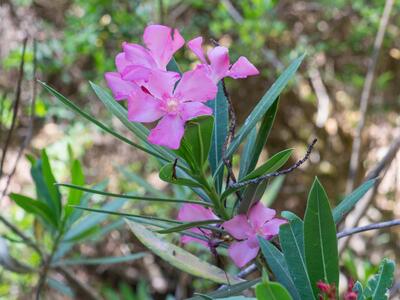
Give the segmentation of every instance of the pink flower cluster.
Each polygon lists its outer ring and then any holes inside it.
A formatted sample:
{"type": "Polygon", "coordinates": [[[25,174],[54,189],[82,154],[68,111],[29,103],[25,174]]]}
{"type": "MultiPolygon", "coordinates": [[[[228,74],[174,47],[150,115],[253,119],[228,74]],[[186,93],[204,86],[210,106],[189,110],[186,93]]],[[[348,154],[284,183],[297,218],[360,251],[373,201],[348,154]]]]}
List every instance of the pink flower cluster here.
{"type": "Polygon", "coordinates": [[[148,25],[145,30],[143,36],[143,41],[146,47],[136,44],[123,42],[123,51],[116,56],[115,61],[117,72],[109,72],[105,74],[105,78],[116,100],[127,100],[128,112],[128,119],[133,122],[149,123],[159,121],[156,127],[152,129],[148,137],[149,142],[173,149],[178,149],[184,133],[184,126],[187,121],[198,116],[212,114],[212,110],[203,103],[216,97],[218,81],[227,76],[234,78],[244,78],[251,75],[258,75],[258,71],[245,57],[241,57],[231,66],[227,47],[218,46],[208,51],[206,60],[202,47],[202,38],[198,37],[188,42],[188,46],[202,62],[192,70],[186,72],[181,75],[175,72],[171,72],[165,69],[175,53],[186,43],[178,30],[161,25],[148,25]]]}
{"type": "MultiPolygon", "coordinates": [[[[242,267],[255,258],[260,250],[257,235],[268,240],[272,238],[278,234],[280,226],[287,221],[276,217],[276,211],[266,207],[259,201],[249,210],[247,214],[240,214],[227,221],[222,223],[222,227],[236,240],[231,243],[227,253],[238,267],[242,267]]],[[[178,215],[178,220],[194,222],[194,221],[213,220],[218,218],[209,208],[205,208],[199,205],[193,204],[184,204],[181,208],[178,215]]],[[[205,229],[191,228],[191,232],[204,236],[209,240],[213,240],[213,234],[211,230],[205,229]]],[[[209,246],[208,242],[196,238],[183,235],[180,241],[184,244],[194,242],[209,246]]]]}

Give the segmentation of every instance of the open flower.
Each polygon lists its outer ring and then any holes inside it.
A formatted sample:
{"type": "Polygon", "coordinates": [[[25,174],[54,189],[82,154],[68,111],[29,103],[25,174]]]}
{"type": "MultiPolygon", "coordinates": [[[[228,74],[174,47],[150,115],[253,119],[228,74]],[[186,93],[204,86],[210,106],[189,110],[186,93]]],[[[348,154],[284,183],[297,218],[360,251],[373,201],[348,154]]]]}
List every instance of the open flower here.
{"type": "Polygon", "coordinates": [[[247,215],[241,214],[236,216],[230,220],[223,223],[223,228],[237,240],[231,244],[228,250],[229,255],[238,267],[242,267],[245,265],[257,256],[259,249],[259,245],[257,235],[269,240],[274,236],[278,234],[280,225],[281,225],[287,222],[283,219],[275,218],[276,211],[266,207],[259,201],[249,211],[247,215]]]}
{"type": "MultiPolygon", "coordinates": [[[[178,215],[178,220],[180,221],[191,222],[209,220],[215,220],[219,218],[213,213],[211,209],[203,207],[203,206],[195,204],[185,204],[181,206],[178,215]]],[[[184,244],[193,243],[191,242],[199,243],[203,245],[208,247],[208,243],[204,240],[198,239],[194,237],[183,235],[181,238],[181,242],[184,244]]],[[[209,238],[211,238],[211,230],[205,229],[191,228],[189,231],[203,236],[204,235],[209,238]]]]}
{"type": "Polygon", "coordinates": [[[204,54],[202,47],[202,43],[203,41],[202,37],[198,37],[193,39],[187,43],[188,46],[199,59],[201,62],[207,69],[215,84],[223,78],[228,76],[235,79],[240,78],[246,78],[246,77],[260,74],[256,67],[252,64],[250,62],[246,57],[242,56],[232,65],[230,63],[229,52],[226,47],[220,46],[215,47],[207,52],[208,62],[204,54]]]}
{"type": "Polygon", "coordinates": [[[186,121],[201,115],[211,115],[213,110],[201,103],[215,98],[217,91],[217,87],[211,80],[206,73],[203,67],[199,67],[194,70],[185,72],[175,89],[175,84],[179,78],[179,74],[172,72],[153,70],[148,80],[147,88],[145,90],[141,88],[136,88],[134,92],[129,95],[128,100],[128,120],[136,122],[141,122],[145,123],[160,120],[156,127],[152,129],[148,137],[149,142],[173,149],[178,149],[184,133],[184,125],[186,121]]]}
{"type": "Polygon", "coordinates": [[[123,51],[116,56],[115,61],[117,72],[109,72],[105,74],[105,78],[116,100],[120,100],[127,99],[130,94],[135,91],[135,84],[141,86],[146,84],[153,70],[161,70],[165,71],[168,63],[176,51],[183,46],[184,40],[178,30],[161,25],[150,25],[146,27],[143,36],[143,41],[147,48],[137,44],[124,42],[122,46],[123,51]]]}

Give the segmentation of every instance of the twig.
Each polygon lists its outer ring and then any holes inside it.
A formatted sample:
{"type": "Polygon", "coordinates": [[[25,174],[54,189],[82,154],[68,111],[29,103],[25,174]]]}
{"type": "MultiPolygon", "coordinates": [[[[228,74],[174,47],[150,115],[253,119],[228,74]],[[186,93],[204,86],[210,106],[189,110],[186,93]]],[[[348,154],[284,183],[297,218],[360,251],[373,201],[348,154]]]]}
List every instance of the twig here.
{"type": "Polygon", "coordinates": [[[26,47],[28,38],[26,37],[23,41],[23,45],[19,69],[19,73],[17,81],[17,85],[14,104],[13,108],[13,112],[11,126],[7,134],[7,136],[2,153],[2,155],[0,163],[0,178],[3,174],[3,169],[6,156],[11,140],[12,134],[14,130],[16,123],[16,122],[19,106],[21,95],[21,89],[22,81],[24,73],[25,55],[26,47]]]}
{"type": "Polygon", "coordinates": [[[360,100],[360,120],[356,129],[355,136],[353,141],[348,178],[346,185],[346,194],[350,193],[353,189],[355,184],[357,171],[358,171],[361,148],[361,137],[363,129],[365,125],[367,109],[372,87],[376,67],[379,55],[388,23],[394,0],[386,0],[385,6],[381,17],[378,31],[374,43],[372,56],[369,62],[368,68],[360,100]]]}
{"type": "Polygon", "coordinates": [[[11,180],[15,173],[19,162],[22,156],[24,150],[30,142],[32,136],[34,124],[35,112],[35,107],[37,91],[37,82],[36,77],[37,65],[36,50],[37,46],[34,38],[33,43],[33,69],[32,73],[33,77],[32,84],[32,90],[30,112],[30,120],[27,133],[24,140],[21,144],[19,148],[18,153],[11,171],[7,178],[5,187],[1,195],[0,200],[5,196],[8,190],[11,180]]]}
{"type": "MultiPolygon", "coordinates": [[[[365,214],[375,195],[378,187],[380,183],[384,176],[381,175],[382,171],[386,170],[395,157],[400,148],[400,135],[395,138],[389,149],[382,160],[370,171],[366,177],[366,181],[367,180],[374,178],[380,177],[377,181],[372,191],[367,192],[364,196],[358,203],[354,210],[347,215],[348,216],[342,219],[345,221],[345,227],[350,228],[356,227],[360,220],[365,214]]],[[[351,237],[348,237],[341,241],[339,245],[339,252],[341,253],[345,249],[349,242],[351,237]]]]}
{"type": "Polygon", "coordinates": [[[317,139],[314,139],[310,145],[309,145],[306,153],[304,157],[288,168],[283,170],[271,173],[268,173],[262,176],[256,178],[230,185],[231,188],[240,188],[250,184],[257,184],[263,181],[264,180],[274,177],[276,177],[287,174],[293,171],[298,168],[304,163],[307,161],[313,149],[313,148],[317,141],[317,139]]]}
{"type": "Polygon", "coordinates": [[[1,98],[0,105],[0,143],[2,140],[3,127],[2,129],[3,114],[5,105],[5,100],[7,96],[7,92],[5,91],[4,91],[1,98]]]}
{"type": "Polygon", "coordinates": [[[348,236],[358,233],[373,230],[379,229],[396,226],[400,225],[400,219],[396,220],[395,220],[371,224],[364,226],[357,227],[345,230],[342,231],[337,234],[337,238],[339,239],[348,236]]]}

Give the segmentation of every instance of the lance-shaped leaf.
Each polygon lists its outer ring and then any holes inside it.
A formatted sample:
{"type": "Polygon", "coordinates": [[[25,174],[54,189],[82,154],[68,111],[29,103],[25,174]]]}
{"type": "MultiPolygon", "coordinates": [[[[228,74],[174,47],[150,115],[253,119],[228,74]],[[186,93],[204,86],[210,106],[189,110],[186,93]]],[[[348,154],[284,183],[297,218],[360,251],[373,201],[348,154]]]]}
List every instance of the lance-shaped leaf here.
{"type": "Polygon", "coordinates": [[[191,203],[206,206],[208,207],[213,206],[211,203],[209,203],[201,201],[181,199],[167,198],[152,197],[132,195],[112,193],[106,192],[102,190],[100,190],[89,188],[82,186],[70,184],[65,184],[59,183],[56,185],[63,187],[69,188],[73,190],[78,190],[94,194],[104,195],[104,196],[121,198],[128,199],[146,201],[162,202],[183,203],[191,203]]]}
{"type": "Polygon", "coordinates": [[[268,241],[260,237],[258,237],[259,242],[262,253],[268,265],[272,271],[275,276],[276,280],[282,284],[289,292],[294,300],[300,299],[300,296],[295,286],[292,278],[289,271],[287,264],[283,255],[277,248],[268,241]]]}
{"type": "Polygon", "coordinates": [[[55,215],[49,207],[44,203],[26,196],[19,194],[11,193],[9,196],[15,203],[27,212],[31,213],[40,218],[44,221],[56,228],[58,227],[58,221],[55,215]]]}
{"type": "Polygon", "coordinates": [[[238,210],[238,214],[246,214],[248,211],[253,205],[254,204],[261,199],[268,185],[268,181],[266,180],[262,182],[257,184],[251,184],[247,186],[242,196],[242,199],[239,206],[238,210]]]}
{"type": "Polygon", "coordinates": [[[299,226],[293,226],[292,221],[287,224],[281,225],[279,233],[279,238],[285,259],[287,265],[292,278],[298,292],[300,296],[300,299],[305,300],[314,299],[313,291],[307,269],[306,262],[304,258],[304,248],[297,238],[299,226]]]}
{"type": "Polygon", "coordinates": [[[59,191],[57,186],[54,185],[56,182],[49,160],[49,159],[45,150],[42,150],[41,158],[42,162],[42,171],[43,177],[52,200],[53,206],[52,204],[51,208],[54,208],[54,214],[55,212],[57,218],[59,218],[61,214],[61,195],[59,191]]]}
{"type": "Polygon", "coordinates": [[[259,157],[271,131],[275,118],[280,100],[276,100],[273,104],[267,111],[264,116],[262,120],[257,134],[257,128],[255,127],[250,134],[248,141],[246,145],[245,150],[242,154],[240,165],[239,180],[245,176],[252,171],[253,171],[257,164],[259,157]],[[254,135],[254,138],[251,136],[254,135]]]}
{"type": "Polygon", "coordinates": [[[365,182],[351,193],[352,194],[347,195],[339,204],[338,206],[333,209],[333,217],[336,224],[341,221],[341,220],[357,203],[365,194],[365,193],[373,187],[376,181],[376,179],[372,179],[365,182]]]}
{"type": "MultiPolygon", "coordinates": [[[[238,148],[242,142],[249,135],[251,131],[261,119],[265,114],[270,107],[277,101],[278,97],[291,78],[292,78],[306,55],[302,55],[294,60],[290,65],[279,77],[276,81],[271,87],[265,94],[250,114],[245,121],[244,125],[241,127],[236,136],[228,148],[227,152],[227,156],[230,157],[238,148]]],[[[218,168],[224,167],[221,162],[218,168]]]]}
{"type": "MultiPolygon", "coordinates": [[[[72,205],[79,205],[81,201],[81,199],[83,195],[83,191],[78,189],[70,189],[69,192],[67,200],[67,205],[65,208],[65,218],[69,217],[73,210],[71,206],[72,205]]],[[[71,181],[73,185],[83,185],[85,182],[85,177],[82,168],[81,164],[78,159],[74,159],[72,163],[71,170],[71,181]]]]}
{"type": "Polygon", "coordinates": [[[209,161],[217,192],[220,193],[222,187],[223,179],[223,169],[221,169],[216,173],[218,165],[222,160],[222,151],[223,147],[228,131],[228,102],[224,93],[222,83],[223,82],[219,82],[218,87],[218,91],[215,99],[206,103],[209,107],[213,109],[214,122],[214,126],[212,135],[211,146],[209,156],[209,161]]]}
{"type": "MultiPolygon", "coordinates": [[[[205,225],[215,224],[219,224],[224,222],[224,220],[204,220],[202,221],[190,222],[186,222],[180,225],[166,229],[155,231],[158,233],[165,234],[169,233],[178,232],[197,227],[201,227],[205,225]]],[[[219,228],[214,228],[217,229],[219,228]]]]}
{"type": "Polygon", "coordinates": [[[213,128],[214,120],[212,116],[201,116],[187,122],[185,126],[185,133],[183,139],[182,139],[180,148],[176,152],[187,161],[194,171],[201,171],[210,151],[211,139],[213,128]]]}
{"type": "Polygon", "coordinates": [[[309,195],[304,221],[304,242],[306,263],[309,277],[316,298],[319,292],[317,288],[317,282],[321,281],[338,287],[339,279],[338,248],[336,234],[336,228],[331,211],[328,198],[324,189],[318,179],[316,178],[311,188],[309,195]]]}
{"type": "Polygon", "coordinates": [[[204,261],[201,260],[196,256],[162,239],[142,225],[132,221],[127,220],[128,225],[137,238],[154,253],[175,267],[185,272],[195,276],[210,280],[217,283],[228,284],[235,284],[240,282],[243,280],[227,274],[221,269],[204,261]],[[227,283],[227,275],[229,279],[227,283]]]}
{"type": "Polygon", "coordinates": [[[388,299],[388,295],[390,287],[392,286],[394,277],[395,265],[393,261],[385,258],[381,263],[379,269],[378,273],[368,280],[368,281],[363,294],[366,300],[367,299],[380,300],[384,300],[388,299]]]}

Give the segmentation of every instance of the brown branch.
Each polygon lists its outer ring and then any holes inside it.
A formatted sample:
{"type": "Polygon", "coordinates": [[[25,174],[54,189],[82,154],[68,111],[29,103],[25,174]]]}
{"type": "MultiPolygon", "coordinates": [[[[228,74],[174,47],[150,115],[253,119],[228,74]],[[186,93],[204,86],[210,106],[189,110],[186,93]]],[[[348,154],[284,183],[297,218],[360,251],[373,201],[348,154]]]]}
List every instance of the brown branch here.
{"type": "Polygon", "coordinates": [[[33,77],[32,84],[31,105],[30,106],[30,119],[27,133],[24,140],[21,144],[19,148],[18,153],[11,171],[7,178],[5,187],[1,195],[0,200],[5,196],[8,190],[11,180],[15,173],[19,162],[22,156],[23,152],[28,145],[32,137],[34,124],[35,112],[35,107],[37,91],[37,82],[36,78],[37,64],[37,59],[36,54],[37,46],[35,38],[33,41],[33,69],[32,73],[33,77]]]}
{"type": "Polygon", "coordinates": [[[19,69],[19,75],[18,75],[16,91],[13,109],[13,112],[11,126],[7,134],[6,140],[4,146],[0,163],[0,178],[3,174],[3,169],[7,152],[11,141],[12,134],[15,128],[19,107],[21,95],[21,90],[22,82],[24,74],[25,54],[27,42],[28,38],[26,38],[28,37],[24,38],[19,69]]]}
{"type": "Polygon", "coordinates": [[[267,179],[274,177],[276,177],[287,174],[293,171],[298,168],[304,163],[308,160],[313,148],[317,141],[317,139],[314,139],[310,145],[309,145],[306,153],[304,157],[288,168],[283,170],[271,173],[268,173],[262,176],[252,179],[245,181],[239,182],[235,184],[230,185],[231,188],[240,188],[250,184],[257,184],[267,179]]]}
{"type": "Polygon", "coordinates": [[[350,193],[354,188],[357,173],[359,166],[359,162],[361,150],[361,137],[364,126],[365,126],[366,116],[369,101],[377,63],[382,45],[384,36],[387,28],[391,11],[393,6],[394,0],[386,0],[385,6],[381,17],[378,31],[374,43],[372,55],[369,64],[360,99],[360,119],[355,134],[353,142],[348,178],[346,184],[346,194],[350,193]]]}

